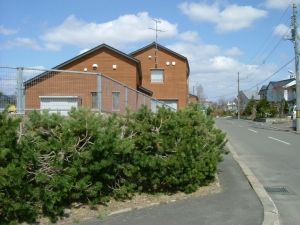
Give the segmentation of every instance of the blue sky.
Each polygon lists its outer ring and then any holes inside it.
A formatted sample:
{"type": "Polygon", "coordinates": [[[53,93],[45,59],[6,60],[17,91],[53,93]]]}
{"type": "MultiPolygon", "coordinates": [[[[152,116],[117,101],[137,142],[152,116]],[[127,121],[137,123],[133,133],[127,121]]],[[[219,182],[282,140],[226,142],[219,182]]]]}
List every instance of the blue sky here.
{"type": "Polygon", "coordinates": [[[270,81],[286,79],[290,76],[288,70],[295,70],[293,43],[289,40],[284,40],[284,37],[290,38],[291,18],[293,11],[292,3],[299,4],[300,0],[207,0],[195,1],[173,0],[108,0],[0,0],[0,66],[40,68],[50,69],[76,56],[84,51],[105,43],[126,53],[130,53],[155,41],[155,31],[148,28],[155,28],[155,23],[153,19],[159,20],[158,28],[164,32],[158,32],[158,43],[188,58],[190,69],[190,93],[200,84],[207,98],[212,101],[217,101],[221,98],[231,99],[237,95],[237,74],[240,73],[240,90],[251,89],[255,90],[270,81]]]}

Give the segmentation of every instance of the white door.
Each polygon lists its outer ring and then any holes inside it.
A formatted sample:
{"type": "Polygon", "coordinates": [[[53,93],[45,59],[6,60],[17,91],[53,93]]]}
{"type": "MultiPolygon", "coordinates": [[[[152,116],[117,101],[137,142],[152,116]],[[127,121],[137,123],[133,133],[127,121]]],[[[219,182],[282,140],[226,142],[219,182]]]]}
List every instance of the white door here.
{"type": "Polygon", "coordinates": [[[75,107],[78,108],[78,96],[40,96],[41,102],[41,110],[45,109],[49,109],[50,111],[50,113],[56,113],[60,112],[61,115],[68,115],[68,111],[70,111],[71,107],[75,107]]]}

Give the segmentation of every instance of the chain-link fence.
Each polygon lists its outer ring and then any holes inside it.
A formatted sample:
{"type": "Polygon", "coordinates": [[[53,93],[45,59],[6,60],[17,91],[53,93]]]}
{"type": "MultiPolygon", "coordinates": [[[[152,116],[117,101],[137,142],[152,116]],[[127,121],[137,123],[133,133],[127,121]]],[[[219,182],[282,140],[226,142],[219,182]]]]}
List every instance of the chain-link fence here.
{"type": "Polygon", "coordinates": [[[47,109],[51,112],[59,112],[65,116],[72,107],[77,108],[81,106],[88,108],[95,112],[125,114],[127,107],[135,111],[143,105],[147,105],[153,112],[157,112],[157,106],[165,105],[162,102],[150,97],[146,94],[125,85],[103,74],[95,73],[60,70],[47,70],[31,68],[25,68],[19,67],[15,68],[9,67],[0,67],[0,110],[2,110],[8,105],[12,105],[11,111],[20,114],[24,114],[32,110],[40,110],[47,109]]]}

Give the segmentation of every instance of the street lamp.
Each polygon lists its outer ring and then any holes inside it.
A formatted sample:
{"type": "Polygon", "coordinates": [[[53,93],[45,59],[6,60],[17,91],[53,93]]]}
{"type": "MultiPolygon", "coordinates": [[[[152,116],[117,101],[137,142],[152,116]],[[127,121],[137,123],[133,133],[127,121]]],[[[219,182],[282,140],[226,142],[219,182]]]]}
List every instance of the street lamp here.
{"type": "MultiPolygon", "coordinates": [[[[293,75],[294,78],[294,72],[292,70],[288,70],[289,73],[293,75]]],[[[292,77],[291,76],[291,78],[292,78],[292,77]]]]}

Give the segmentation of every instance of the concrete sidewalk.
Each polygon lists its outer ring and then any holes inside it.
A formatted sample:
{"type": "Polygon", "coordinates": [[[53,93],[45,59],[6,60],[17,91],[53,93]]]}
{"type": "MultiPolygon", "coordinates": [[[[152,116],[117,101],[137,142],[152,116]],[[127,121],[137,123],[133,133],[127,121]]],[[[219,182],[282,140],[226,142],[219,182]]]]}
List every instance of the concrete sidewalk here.
{"type": "Polygon", "coordinates": [[[137,210],[133,210],[123,213],[112,215],[102,220],[94,219],[80,223],[80,224],[85,225],[138,225],[142,224],[147,225],[151,225],[155,224],[162,225],[191,225],[198,224],[221,225],[231,225],[235,224],[250,225],[259,225],[263,223],[264,219],[264,209],[259,198],[249,183],[243,171],[231,153],[228,155],[224,156],[225,160],[219,164],[218,176],[221,184],[222,192],[206,196],[190,199],[182,200],[170,203],[137,210]]]}
{"type": "Polygon", "coordinates": [[[271,128],[280,130],[288,132],[293,132],[297,134],[300,134],[296,132],[294,127],[293,126],[293,120],[288,120],[290,119],[284,120],[278,119],[274,119],[267,122],[255,122],[260,124],[271,128]]]}

